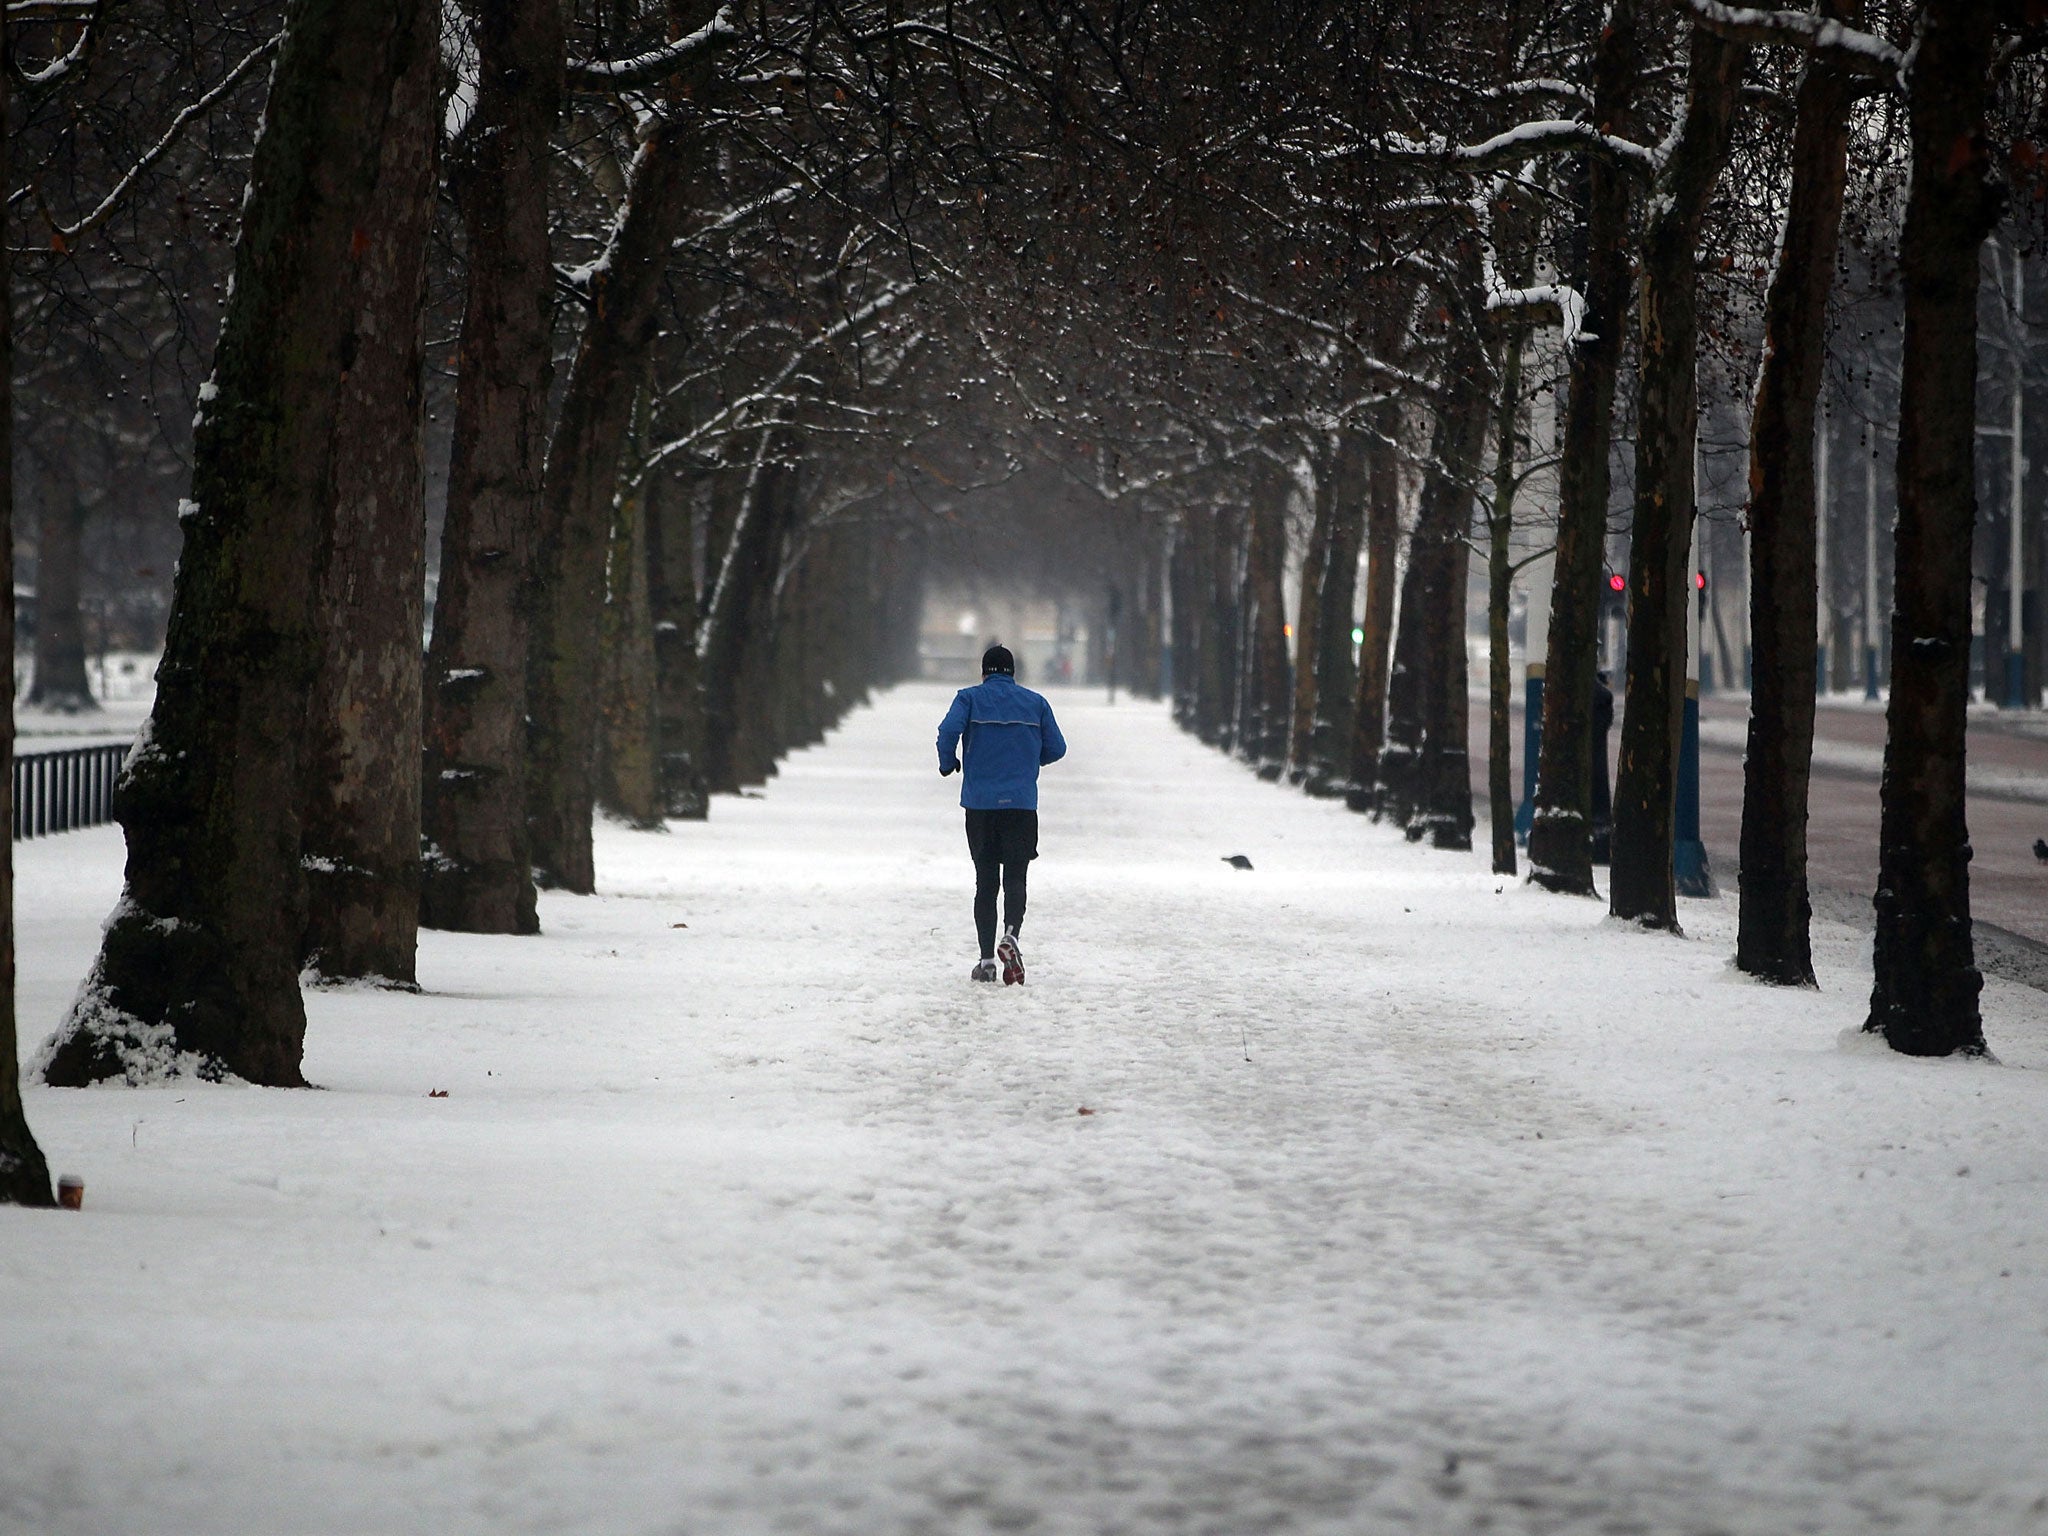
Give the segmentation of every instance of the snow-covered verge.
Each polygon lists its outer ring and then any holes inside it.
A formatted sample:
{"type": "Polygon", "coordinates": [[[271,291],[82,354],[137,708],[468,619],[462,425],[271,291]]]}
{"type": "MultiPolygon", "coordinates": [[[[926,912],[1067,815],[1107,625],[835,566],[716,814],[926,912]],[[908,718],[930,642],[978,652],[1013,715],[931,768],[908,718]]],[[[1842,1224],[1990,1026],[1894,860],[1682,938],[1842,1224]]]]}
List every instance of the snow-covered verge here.
{"type": "Polygon", "coordinates": [[[40,708],[19,701],[25,700],[33,671],[25,654],[17,654],[15,662],[17,708],[14,715],[17,753],[32,753],[114,741],[132,740],[149,712],[154,699],[156,654],[139,652],[116,652],[88,660],[87,677],[99,706],[97,711],[78,713],[40,708]]]}
{"type": "MultiPolygon", "coordinates": [[[[2048,1529],[2047,1011],[2042,994],[1992,982],[1985,1012],[2001,1065],[1907,1061],[1853,1037],[1867,985],[1866,939],[1824,927],[1819,994],[1768,991],[1730,975],[1731,906],[1687,904],[1688,941],[1644,935],[1272,786],[1174,732],[1156,707],[1055,694],[1072,755],[1047,773],[1024,989],[973,988],[965,843],[931,747],[946,688],[904,687],[789,764],[762,799],[719,800],[709,825],[599,834],[602,897],[544,897],[540,939],[424,936],[421,996],[342,990],[310,997],[309,1093],[197,1085],[27,1095],[52,1167],[86,1177],[84,1214],[0,1212],[0,1532],[67,1533],[1056,1532],[2022,1532],[2048,1529]]],[[[69,1000],[118,885],[119,835],[103,829],[21,847],[22,1000],[29,1045],[69,1000]]]]}

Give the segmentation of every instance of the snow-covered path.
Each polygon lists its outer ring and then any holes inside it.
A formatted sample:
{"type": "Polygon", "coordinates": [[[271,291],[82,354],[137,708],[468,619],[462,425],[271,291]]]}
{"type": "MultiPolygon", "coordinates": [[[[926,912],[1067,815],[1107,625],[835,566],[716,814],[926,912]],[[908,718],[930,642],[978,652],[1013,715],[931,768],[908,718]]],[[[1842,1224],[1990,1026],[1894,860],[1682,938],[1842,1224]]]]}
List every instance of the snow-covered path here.
{"type": "MultiPolygon", "coordinates": [[[[1155,706],[1054,695],[1073,754],[1047,774],[1023,989],[972,988],[967,866],[954,793],[930,759],[944,688],[892,692],[752,797],[663,835],[600,831],[601,898],[544,898],[541,939],[424,935],[420,997],[347,990],[310,998],[309,1093],[195,1086],[28,1094],[51,1164],[87,1177],[84,1216],[0,1211],[0,1533],[88,1533],[1131,1533],[2048,1531],[2048,1010],[2040,993],[1990,984],[1987,1025],[2004,1065],[1911,1062],[1839,1035],[1861,1021],[1868,942],[1833,927],[1819,937],[1822,994],[1779,994],[1731,978],[1731,905],[1687,904],[1688,942],[1644,936],[1267,784],[1175,732],[1155,706]]],[[[20,847],[23,1034],[32,1047],[76,986],[118,882],[119,835],[102,830],[20,847]]]]}

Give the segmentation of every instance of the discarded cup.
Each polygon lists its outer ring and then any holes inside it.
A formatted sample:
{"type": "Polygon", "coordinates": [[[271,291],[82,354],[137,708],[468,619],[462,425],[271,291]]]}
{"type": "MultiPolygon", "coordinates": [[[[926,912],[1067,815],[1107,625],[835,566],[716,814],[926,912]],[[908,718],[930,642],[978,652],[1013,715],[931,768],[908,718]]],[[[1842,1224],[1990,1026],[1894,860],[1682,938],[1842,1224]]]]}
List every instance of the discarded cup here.
{"type": "Polygon", "coordinates": [[[67,1174],[60,1176],[57,1186],[58,1203],[64,1210],[81,1211],[85,1186],[82,1178],[74,1174],[67,1174]]]}

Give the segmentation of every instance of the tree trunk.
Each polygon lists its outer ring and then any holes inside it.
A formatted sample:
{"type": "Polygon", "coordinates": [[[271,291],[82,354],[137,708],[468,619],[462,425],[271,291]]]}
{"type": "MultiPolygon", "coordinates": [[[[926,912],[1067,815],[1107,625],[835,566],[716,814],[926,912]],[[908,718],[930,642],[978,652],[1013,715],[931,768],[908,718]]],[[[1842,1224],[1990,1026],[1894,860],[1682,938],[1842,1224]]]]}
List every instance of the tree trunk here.
{"type": "Polygon", "coordinates": [[[1241,517],[1237,513],[1216,507],[1197,514],[1199,533],[1197,569],[1199,575],[1195,617],[1200,675],[1197,712],[1198,736],[1207,743],[1228,752],[1235,742],[1235,703],[1238,690],[1240,581],[1238,576],[1241,517]]]}
{"type": "Polygon", "coordinates": [[[1379,762],[1384,743],[1394,619],[1399,540],[1399,466],[1393,439],[1399,422],[1398,407],[1387,403],[1376,411],[1367,448],[1366,594],[1350,746],[1347,803],[1353,811],[1375,811],[1379,796],[1379,762]]]}
{"type": "Polygon", "coordinates": [[[306,892],[300,861],[300,746],[322,643],[315,600],[330,544],[335,492],[333,424],[358,344],[354,306],[334,300],[353,291],[396,77],[438,12],[413,0],[292,0],[252,165],[231,290],[193,448],[194,468],[169,630],[152,717],[122,776],[115,801],[129,844],[125,892],[107,927],[94,970],[42,1060],[45,1079],[64,1086],[123,1076],[134,1082],[183,1073],[300,1086],[305,1018],[297,981],[306,892]]]}
{"type": "Polygon", "coordinates": [[[1202,589],[1196,556],[1197,520],[1204,514],[1192,510],[1183,512],[1175,525],[1167,567],[1170,607],[1170,634],[1168,642],[1172,658],[1171,708],[1176,725],[1187,732],[1198,733],[1198,696],[1199,664],[1196,623],[1198,594],[1202,589]]]}
{"type": "Polygon", "coordinates": [[[668,256],[685,216],[684,177],[701,142],[694,119],[678,116],[659,119],[635,156],[618,225],[590,285],[589,314],[571,369],[549,448],[543,486],[528,676],[529,754],[528,814],[533,864],[542,883],[582,894],[595,890],[591,838],[605,554],[621,459],[636,394],[658,325],[657,305],[668,256]]]}
{"type": "Polygon", "coordinates": [[[1423,630],[1422,683],[1423,737],[1407,834],[1412,840],[1428,836],[1434,848],[1469,852],[1474,821],[1469,762],[1469,673],[1466,637],[1470,544],[1475,496],[1493,400],[1491,370],[1482,337],[1481,276],[1476,244],[1467,240],[1456,249],[1458,287],[1449,297],[1452,327],[1446,357],[1446,377],[1439,391],[1440,426],[1417,526],[1418,541],[1427,533],[1433,569],[1421,619],[1423,630]]]}
{"type": "Polygon", "coordinates": [[[666,479],[658,469],[649,480],[643,501],[649,551],[649,605],[654,639],[659,795],[662,812],[667,817],[701,820],[708,815],[708,796],[700,766],[703,738],[703,694],[696,650],[697,596],[694,568],[694,488],[666,479]]]}
{"type": "Polygon", "coordinates": [[[82,597],[84,506],[73,459],[70,433],[59,431],[41,485],[36,552],[36,627],[29,704],[60,713],[79,713],[99,710],[89,685],[82,597]]]}
{"type": "Polygon", "coordinates": [[[1262,475],[1252,505],[1244,574],[1244,650],[1238,754],[1257,769],[1261,777],[1277,780],[1284,768],[1290,695],[1289,663],[1285,630],[1284,576],[1287,547],[1287,483],[1277,474],[1262,475]]]}
{"type": "Polygon", "coordinates": [[[1970,913],[1964,769],[1970,638],[1979,251],[2001,210],[1989,173],[1986,127],[1991,52],[2000,6],[1993,0],[1926,0],[1909,74],[1912,175],[1900,247],[1905,313],[1897,480],[1892,684],[1883,775],[1872,1004],[1868,1026],[1897,1050],[1914,1055],[1980,1054],[1984,1050],[1970,913]]]}
{"type": "MultiPolygon", "coordinates": [[[[15,1002],[14,879],[12,858],[14,713],[14,613],[12,320],[10,307],[0,305],[0,654],[11,659],[0,685],[0,785],[0,803],[10,835],[0,853],[0,1203],[47,1208],[54,1204],[47,1164],[27,1122],[21,1095],[15,1002]]],[[[0,70],[0,170],[12,167],[7,152],[11,71],[0,70]]],[[[10,261],[4,240],[0,242],[0,293],[9,292],[10,261]]],[[[5,54],[4,20],[0,20],[0,56],[5,54]]]]}
{"type": "MultiPolygon", "coordinates": [[[[1613,402],[1629,302],[1629,185],[1622,169],[1595,157],[1588,166],[1582,331],[1570,356],[1565,425],[1559,470],[1559,524],[1547,651],[1536,801],[1528,847],[1531,880],[1553,891],[1594,896],[1590,826],[1593,736],[1592,715],[1609,485],[1613,402]]],[[[1624,132],[1638,79],[1636,0],[1614,0],[1607,9],[1594,60],[1594,122],[1602,132],[1624,132]]]]}
{"type": "Polygon", "coordinates": [[[697,647],[703,681],[705,728],[703,770],[710,791],[734,793],[758,771],[757,692],[774,637],[773,600],[788,537],[798,512],[799,478],[795,439],[785,428],[766,433],[749,475],[715,580],[708,595],[697,647]]]}
{"type": "Polygon", "coordinates": [[[1161,696],[1162,611],[1163,562],[1158,534],[1148,524],[1140,533],[1142,541],[1136,589],[1136,610],[1132,617],[1131,663],[1128,682],[1133,692],[1142,697],[1156,699],[1161,696]]]}
{"type": "Polygon", "coordinates": [[[1318,658],[1321,615],[1321,590],[1325,580],[1334,503],[1334,441],[1326,440],[1316,462],[1312,522],[1302,560],[1294,635],[1293,696],[1287,755],[1289,781],[1300,785],[1308,776],[1318,694],[1318,658]]]}
{"type": "Polygon", "coordinates": [[[1365,520],[1363,473],[1366,445],[1359,432],[1340,432],[1331,460],[1331,515],[1327,551],[1320,587],[1312,665],[1315,674],[1314,715],[1309,745],[1308,793],[1320,796],[1342,794],[1348,786],[1348,758],[1357,677],[1351,636],[1359,551],[1365,520]]]}
{"type": "Polygon", "coordinates": [[[1511,753],[1511,679],[1509,619],[1513,580],[1512,539],[1524,339],[1522,328],[1514,327],[1503,340],[1494,428],[1495,460],[1488,524],[1488,714],[1489,736],[1488,777],[1492,873],[1511,876],[1517,873],[1511,753]]]}
{"type": "Polygon", "coordinates": [[[1696,366],[1698,332],[1695,252],[1707,204],[1728,155],[1736,98],[1749,50],[1695,24],[1690,42],[1686,115],[1653,191],[1641,258],[1637,448],[1623,731],[1613,798],[1610,905],[1613,915],[1649,928],[1678,932],[1673,856],[1679,743],[1685,708],[1690,609],[1695,599],[1691,571],[1691,544],[1696,505],[1697,421],[1696,366]]]}
{"type": "Polygon", "coordinates": [[[319,594],[323,652],[308,712],[302,838],[309,899],[302,955],[326,978],[378,978],[414,984],[420,884],[421,641],[424,603],[424,467],[421,315],[438,161],[439,39],[424,27],[394,91],[355,295],[359,342],[335,415],[333,544],[319,594]]]}
{"type": "Polygon", "coordinates": [[[663,825],[657,779],[655,654],[650,596],[647,504],[654,481],[651,475],[641,485],[624,487],[616,502],[607,555],[603,635],[602,755],[598,802],[606,812],[641,830],[660,830],[663,825]]]}
{"type": "Polygon", "coordinates": [[[525,729],[531,561],[537,523],[551,370],[554,281],[548,238],[549,141],[559,112],[563,45],[560,7],[545,0],[481,0],[476,21],[480,79],[474,115],[450,174],[468,243],[468,278],[440,567],[423,694],[425,725],[421,918],[428,926],[466,932],[528,934],[539,931],[525,805],[525,729]]]}
{"type": "MultiPolygon", "coordinates": [[[[1753,639],[1753,673],[1739,851],[1738,968],[1769,983],[1812,986],[1806,831],[1815,706],[1817,611],[1814,421],[1824,367],[1826,307],[1834,276],[1847,173],[1849,114],[1857,90],[1854,78],[1816,53],[1809,59],[1797,99],[1787,214],[1767,301],[1765,341],[1752,418],[1747,522],[1751,533],[1750,597],[1753,639]]],[[[1824,0],[1822,15],[1854,21],[1858,4],[1824,0]]]]}

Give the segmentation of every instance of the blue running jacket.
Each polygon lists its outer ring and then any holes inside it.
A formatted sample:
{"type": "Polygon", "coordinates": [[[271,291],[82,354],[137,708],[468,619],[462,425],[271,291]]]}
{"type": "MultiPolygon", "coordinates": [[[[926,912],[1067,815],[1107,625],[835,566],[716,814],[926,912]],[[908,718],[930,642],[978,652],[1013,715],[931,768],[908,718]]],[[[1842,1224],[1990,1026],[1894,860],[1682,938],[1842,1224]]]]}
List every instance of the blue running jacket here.
{"type": "Polygon", "coordinates": [[[1046,698],[1000,673],[987,676],[978,686],[960,689],[938,730],[937,747],[940,769],[948,774],[960,767],[959,749],[965,750],[965,768],[960,803],[966,810],[1037,809],[1037,770],[1064,757],[1067,748],[1046,698]]]}

